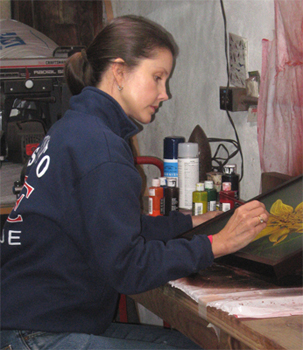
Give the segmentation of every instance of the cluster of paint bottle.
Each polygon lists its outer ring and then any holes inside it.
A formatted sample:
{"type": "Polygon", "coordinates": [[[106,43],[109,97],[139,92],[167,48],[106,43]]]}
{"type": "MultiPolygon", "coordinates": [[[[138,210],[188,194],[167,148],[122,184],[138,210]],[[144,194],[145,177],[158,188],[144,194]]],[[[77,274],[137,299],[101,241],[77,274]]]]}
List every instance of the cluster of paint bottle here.
{"type": "Polygon", "coordinates": [[[196,184],[196,189],[192,194],[192,215],[198,215],[203,214],[209,211],[216,211],[217,209],[217,192],[214,188],[213,181],[207,181],[203,182],[200,182],[196,184]]]}
{"type": "Polygon", "coordinates": [[[218,200],[218,206],[219,210],[224,211],[224,212],[234,208],[239,198],[239,176],[236,172],[236,165],[232,164],[223,166],[223,173],[215,172],[207,174],[208,179],[213,179],[218,195],[217,202],[218,200]]]}
{"type": "Polygon", "coordinates": [[[177,180],[174,178],[159,177],[161,178],[156,178],[152,179],[152,185],[149,189],[149,199],[148,212],[150,216],[157,216],[162,215],[168,216],[171,211],[179,211],[179,189],[177,186],[177,180]]]}
{"type": "MultiPolygon", "coordinates": [[[[148,212],[150,216],[157,216],[162,215],[168,216],[171,211],[179,211],[179,189],[177,186],[177,181],[174,179],[161,177],[152,179],[152,185],[149,189],[149,201],[148,212]]],[[[207,181],[203,182],[196,183],[196,190],[192,192],[192,215],[199,215],[211,211],[217,210],[217,192],[214,188],[213,181],[207,181]]]]}
{"type": "Polygon", "coordinates": [[[171,136],[164,139],[164,150],[163,154],[164,158],[164,177],[156,178],[152,179],[152,185],[149,189],[149,215],[153,216],[164,215],[168,215],[172,211],[178,211],[180,209],[192,210],[192,215],[199,215],[211,211],[219,210],[224,211],[232,209],[235,205],[233,198],[239,199],[239,176],[236,172],[236,165],[225,165],[222,173],[210,173],[210,178],[207,173],[207,180],[202,182],[199,172],[199,151],[197,143],[189,142],[185,142],[185,137],[175,136],[171,136]]]}
{"type": "MultiPolygon", "coordinates": [[[[203,214],[209,211],[214,211],[219,210],[224,212],[234,208],[235,204],[239,191],[232,190],[230,183],[226,182],[222,182],[219,193],[214,187],[214,182],[210,179],[205,181],[196,183],[195,191],[192,192],[192,207],[191,205],[192,215],[198,215],[203,214]]],[[[180,192],[177,183],[177,179],[173,178],[160,177],[152,179],[152,185],[149,189],[149,215],[154,216],[164,215],[167,216],[172,211],[177,211],[180,209],[189,209],[180,207],[180,192]]]]}

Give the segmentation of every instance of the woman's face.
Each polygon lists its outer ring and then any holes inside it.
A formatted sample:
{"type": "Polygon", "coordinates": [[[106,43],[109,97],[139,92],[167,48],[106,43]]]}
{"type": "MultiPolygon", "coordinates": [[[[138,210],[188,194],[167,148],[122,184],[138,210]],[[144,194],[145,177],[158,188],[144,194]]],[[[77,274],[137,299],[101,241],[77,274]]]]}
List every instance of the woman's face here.
{"type": "Polygon", "coordinates": [[[123,89],[120,91],[119,102],[127,115],[144,124],[149,123],[159,106],[160,102],[167,100],[168,96],[166,90],[166,84],[171,72],[173,64],[173,58],[171,53],[168,49],[163,49],[158,51],[157,55],[152,58],[146,59],[141,59],[140,63],[132,70],[124,74],[123,83],[123,89]]]}

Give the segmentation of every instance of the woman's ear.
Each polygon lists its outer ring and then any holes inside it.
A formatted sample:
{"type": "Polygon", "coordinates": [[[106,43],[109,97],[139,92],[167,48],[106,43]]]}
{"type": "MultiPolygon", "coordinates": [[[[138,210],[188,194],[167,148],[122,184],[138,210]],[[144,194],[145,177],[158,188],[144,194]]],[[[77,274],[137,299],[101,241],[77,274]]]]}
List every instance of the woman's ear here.
{"type": "Polygon", "coordinates": [[[114,60],[111,66],[111,69],[115,80],[117,84],[119,90],[123,88],[123,84],[126,66],[125,67],[125,62],[123,59],[119,58],[118,58],[114,60]]]}

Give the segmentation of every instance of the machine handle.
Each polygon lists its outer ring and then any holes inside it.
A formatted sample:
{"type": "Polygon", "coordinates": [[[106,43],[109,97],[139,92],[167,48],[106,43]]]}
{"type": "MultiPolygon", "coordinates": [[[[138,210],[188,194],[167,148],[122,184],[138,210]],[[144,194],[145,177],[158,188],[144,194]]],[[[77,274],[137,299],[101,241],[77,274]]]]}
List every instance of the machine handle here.
{"type": "Polygon", "coordinates": [[[161,177],[165,176],[164,175],[164,168],[163,161],[160,159],[156,157],[148,156],[136,156],[138,157],[134,157],[135,164],[150,164],[154,165],[158,167],[161,173],[161,177]]]}

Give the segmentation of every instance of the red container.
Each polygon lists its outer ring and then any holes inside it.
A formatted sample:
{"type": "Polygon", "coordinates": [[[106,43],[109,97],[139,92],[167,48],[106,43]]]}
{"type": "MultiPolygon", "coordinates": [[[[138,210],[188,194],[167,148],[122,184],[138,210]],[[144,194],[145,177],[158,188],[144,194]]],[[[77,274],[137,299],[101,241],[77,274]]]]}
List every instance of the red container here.
{"type": "Polygon", "coordinates": [[[220,210],[224,212],[234,208],[235,204],[235,202],[231,199],[234,198],[235,196],[235,191],[220,191],[219,194],[220,210]],[[232,198],[228,198],[228,197],[232,197],[232,198]]]}

